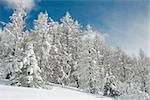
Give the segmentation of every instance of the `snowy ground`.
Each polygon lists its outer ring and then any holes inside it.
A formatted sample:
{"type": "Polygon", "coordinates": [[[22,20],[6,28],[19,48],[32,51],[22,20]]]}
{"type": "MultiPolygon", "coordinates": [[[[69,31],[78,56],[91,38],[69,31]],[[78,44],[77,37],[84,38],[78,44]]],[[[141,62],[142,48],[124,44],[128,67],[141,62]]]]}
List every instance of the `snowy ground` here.
{"type": "Polygon", "coordinates": [[[0,100],[114,100],[114,99],[106,97],[100,96],[102,97],[97,97],[93,95],[91,95],[77,91],[56,86],[51,89],[52,90],[36,89],[26,88],[20,87],[16,87],[0,85],[0,100]]]}
{"type": "Polygon", "coordinates": [[[89,94],[82,92],[75,88],[65,87],[60,86],[60,85],[50,83],[46,86],[51,90],[42,89],[28,88],[23,87],[19,87],[7,86],[11,83],[7,80],[0,80],[0,100],[150,100],[149,96],[144,94],[134,95],[123,95],[115,99],[107,97],[102,96],[98,96],[89,94]]]}

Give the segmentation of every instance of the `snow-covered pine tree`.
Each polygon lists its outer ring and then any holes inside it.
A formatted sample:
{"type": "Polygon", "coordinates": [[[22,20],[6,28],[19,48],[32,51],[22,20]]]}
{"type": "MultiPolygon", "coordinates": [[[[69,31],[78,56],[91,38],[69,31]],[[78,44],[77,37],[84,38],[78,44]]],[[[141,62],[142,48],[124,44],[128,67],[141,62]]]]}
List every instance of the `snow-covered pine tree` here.
{"type": "Polygon", "coordinates": [[[5,59],[3,59],[6,54],[5,49],[3,45],[3,43],[4,35],[5,35],[2,29],[0,27],[0,79],[4,79],[5,77],[5,67],[3,65],[3,60],[5,59]]]}
{"type": "Polygon", "coordinates": [[[25,49],[24,56],[22,60],[23,66],[21,70],[22,73],[21,74],[19,80],[21,84],[21,86],[29,87],[33,87],[37,88],[42,87],[42,80],[43,82],[41,75],[41,70],[39,66],[38,67],[38,62],[37,62],[35,54],[33,48],[33,44],[31,43],[26,43],[25,49]]]}
{"type": "MultiPolygon", "coordinates": [[[[24,57],[24,53],[26,48],[25,47],[26,43],[24,42],[30,41],[28,37],[27,33],[23,32],[25,25],[25,19],[26,13],[24,9],[22,8],[16,8],[12,16],[10,18],[12,22],[7,24],[6,25],[3,30],[3,31],[5,34],[2,38],[3,43],[3,48],[5,48],[5,55],[3,59],[3,65],[4,65],[6,69],[5,70],[6,75],[5,78],[11,80],[12,82],[11,86],[12,85],[26,86],[28,86],[23,83],[27,83],[29,80],[30,79],[26,80],[24,76],[28,73],[25,73],[24,68],[28,68],[24,66],[24,62],[22,61],[24,57]]],[[[38,87],[34,84],[38,83],[35,79],[33,85],[34,87],[38,87]]],[[[34,65],[34,67],[36,62],[37,61],[33,59],[34,57],[35,59],[35,55],[33,58],[30,58],[34,60],[35,61],[33,65],[33,63],[32,62],[32,66],[34,65]]],[[[34,77],[36,77],[37,79],[37,74],[34,73],[34,77]]],[[[31,79],[32,77],[27,77],[31,79]]],[[[33,78],[34,79],[36,78],[33,78]]]]}
{"type": "Polygon", "coordinates": [[[139,86],[140,80],[140,79],[137,73],[138,72],[137,67],[137,60],[134,56],[132,57],[129,56],[126,58],[127,62],[125,65],[126,65],[126,71],[127,75],[126,73],[126,78],[122,83],[121,81],[118,87],[119,92],[122,94],[130,95],[131,94],[136,94],[140,92],[140,86],[139,88],[140,84],[139,86]]]}
{"type": "Polygon", "coordinates": [[[97,71],[96,75],[98,76],[97,79],[97,87],[98,91],[103,91],[104,84],[104,80],[106,75],[106,67],[108,67],[109,63],[108,65],[108,61],[106,64],[106,60],[108,60],[108,58],[107,58],[109,55],[109,50],[106,44],[104,39],[101,35],[100,33],[94,32],[92,33],[96,35],[95,36],[93,40],[93,45],[94,53],[93,58],[96,62],[97,71]]]}
{"type": "Polygon", "coordinates": [[[25,19],[26,13],[24,9],[20,7],[20,8],[15,9],[15,10],[12,16],[10,17],[11,21],[10,23],[6,24],[6,25],[3,30],[3,31],[5,34],[3,38],[3,48],[5,48],[5,51],[7,55],[4,56],[3,61],[3,65],[5,66],[6,70],[6,74],[5,78],[8,79],[9,79],[13,80],[14,84],[18,82],[15,81],[17,81],[16,79],[18,75],[19,72],[20,74],[20,70],[22,66],[21,65],[21,61],[20,63],[22,56],[21,58],[22,53],[24,50],[24,45],[23,47],[24,39],[24,34],[23,30],[25,26],[25,19]]]}
{"type": "Polygon", "coordinates": [[[131,73],[128,75],[130,76],[128,80],[126,81],[129,83],[130,87],[129,89],[131,90],[127,91],[126,90],[127,94],[136,94],[140,92],[141,90],[140,85],[141,87],[140,81],[141,83],[141,79],[139,73],[139,69],[138,65],[139,67],[138,62],[138,58],[134,56],[133,55],[131,62],[131,71],[130,69],[131,73]]]}
{"type": "Polygon", "coordinates": [[[69,44],[70,42],[70,51],[72,55],[72,60],[69,61],[70,66],[71,64],[71,69],[69,77],[70,83],[69,81],[70,85],[71,86],[79,88],[77,87],[79,87],[79,83],[77,75],[75,72],[76,72],[79,66],[80,59],[79,58],[81,50],[82,42],[82,38],[83,34],[81,28],[81,27],[77,20],[75,22],[74,20],[74,25],[72,25],[72,29],[70,41],[69,44]]]}
{"type": "Polygon", "coordinates": [[[50,57],[49,53],[51,48],[52,39],[52,35],[50,33],[49,28],[48,15],[46,11],[46,13],[42,13],[42,12],[38,15],[38,19],[36,20],[34,20],[34,30],[32,30],[33,35],[32,37],[34,41],[34,46],[35,52],[38,62],[39,67],[41,68],[42,72],[46,72],[44,73],[42,73],[43,78],[45,81],[47,77],[46,75],[47,67],[49,67],[49,55],[50,57]]]}
{"type": "Polygon", "coordinates": [[[102,84],[101,84],[100,80],[102,77],[100,76],[103,76],[102,70],[103,70],[102,66],[99,65],[98,60],[100,60],[101,57],[99,50],[101,48],[97,47],[98,45],[101,46],[101,43],[102,41],[99,35],[100,35],[100,34],[93,32],[92,28],[89,26],[87,26],[87,31],[86,29],[85,34],[83,38],[82,39],[82,46],[80,54],[80,58],[79,67],[77,70],[77,73],[79,81],[79,88],[83,89],[84,91],[89,92],[95,94],[97,94],[102,84]]]}
{"type": "Polygon", "coordinates": [[[92,92],[92,90],[90,86],[89,85],[90,81],[92,81],[93,76],[92,78],[91,73],[92,75],[91,70],[92,65],[91,64],[92,58],[90,56],[92,43],[88,37],[92,38],[90,37],[92,36],[85,35],[84,37],[83,44],[84,44],[81,51],[80,56],[79,69],[78,67],[77,73],[79,81],[79,88],[80,88],[87,92],[92,92]]]}
{"type": "Polygon", "coordinates": [[[114,50],[111,60],[111,71],[114,76],[122,82],[125,82],[123,81],[127,80],[128,77],[127,76],[128,72],[127,74],[128,66],[127,65],[129,57],[118,47],[114,50]]]}
{"type": "Polygon", "coordinates": [[[140,76],[141,85],[140,88],[141,86],[141,91],[145,92],[150,94],[150,80],[149,82],[150,78],[150,58],[146,56],[143,50],[141,48],[139,52],[138,65],[138,72],[140,73],[138,73],[140,76]]]}
{"type": "Polygon", "coordinates": [[[63,76],[60,80],[62,84],[76,86],[77,88],[77,85],[74,73],[73,73],[77,66],[78,61],[78,57],[79,47],[80,46],[79,43],[81,39],[80,38],[81,34],[80,36],[80,26],[77,21],[74,21],[69,13],[67,12],[65,16],[61,19],[61,23],[62,22],[60,26],[61,27],[60,34],[61,32],[60,37],[61,35],[60,39],[61,49],[60,53],[61,51],[60,60],[61,60],[60,65],[62,67],[61,69],[63,72],[63,76]]]}
{"type": "Polygon", "coordinates": [[[119,83],[118,79],[113,75],[112,75],[111,71],[109,74],[106,74],[105,81],[104,89],[103,94],[104,96],[108,96],[115,97],[120,95],[120,91],[118,91],[118,87],[119,83]]]}
{"type": "Polygon", "coordinates": [[[49,67],[47,67],[48,72],[47,81],[58,84],[60,84],[60,77],[62,77],[62,73],[60,65],[60,61],[59,59],[61,54],[60,50],[61,52],[60,46],[61,48],[60,39],[60,28],[59,23],[54,21],[51,19],[51,21],[49,25],[51,26],[49,26],[50,30],[50,34],[52,35],[52,40],[50,52],[49,51],[50,56],[49,63],[49,67]]]}
{"type": "Polygon", "coordinates": [[[141,78],[139,74],[140,73],[139,70],[141,71],[141,68],[139,66],[139,62],[136,57],[131,57],[128,55],[123,51],[119,48],[115,48],[114,50],[110,50],[112,51],[109,63],[110,63],[110,71],[116,78],[120,83],[119,83],[118,87],[117,87],[120,93],[125,94],[133,94],[133,93],[135,94],[140,92],[140,85],[141,87],[140,82],[141,78]]]}

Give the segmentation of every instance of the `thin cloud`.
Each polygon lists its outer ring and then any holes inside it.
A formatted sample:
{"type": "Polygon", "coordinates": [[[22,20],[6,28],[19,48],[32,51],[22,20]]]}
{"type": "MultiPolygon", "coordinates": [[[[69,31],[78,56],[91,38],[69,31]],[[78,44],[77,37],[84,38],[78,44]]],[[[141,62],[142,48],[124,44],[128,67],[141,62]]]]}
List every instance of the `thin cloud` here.
{"type": "MultiPolygon", "coordinates": [[[[26,10],[29,11],[34,7],[35,7],[36,4],[36,0],[3,0],[2,1],[6,8],[13,9],[17,8],[18,6],[22,7],[26,10]]],[[[37,0],[38,1],[40,0],[37,0]]]]}
{"type": "MultiPolygon", "coordinates": [[[[143,18],[145,17],[140,16],[140,18],[136,19],[133,21],[128,21],[128,24],[122,26],[118,26],[122,24],[119,24],[123,22],[118,22],[119,25],[115,25],[114,27],[112,26],[112,27],[114,30],[116,26],[118,28],[116,29],[119,33],[120,31],[120,36],[118,36],[114,39],[116,39],[116,41],[118,41],[117,45],[119,45],[130,54],[137,54],[139,48],[142,48],[149,56],[148,51],[148,47],[149,49],[148,44],[149,46],[148,39],[148,26],[147,19],[143,18]]],[[[111,24],[107,24],[109,25],[113,25],[115,24],[109,23],[111,24]]]]}
{"type": "Polygon", "coordinates": [[[109,27],[109,32],[105,31],[108,33],[109,33],[109,40],[108,40],[110,44],[111,45],[115,46],[119,46],[124,49],[127,53],[131,55],[133,54],[137,55],[138,53],[139,48],[142,48],[145,52],[146,54],[150,56],[150,29],[148,32],[149,27],[148,20],[148,14],[142,15],[141,13],[139,14],[133,14],[126,11],[126,13],[122,14],[121,15],[119,11],[115,13],[115,12],[109,14],[112,18],[103,19],[104,22],[107,27],[109,27]],[[122,16],[125,15],[127,16],[122,16]]]}

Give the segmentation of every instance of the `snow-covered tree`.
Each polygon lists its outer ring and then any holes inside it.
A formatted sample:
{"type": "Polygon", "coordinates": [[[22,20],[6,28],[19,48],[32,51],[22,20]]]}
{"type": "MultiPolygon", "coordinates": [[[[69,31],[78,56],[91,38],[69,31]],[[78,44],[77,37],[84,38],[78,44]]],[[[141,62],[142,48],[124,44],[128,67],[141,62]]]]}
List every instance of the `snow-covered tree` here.
{"type": "MultiPolygon", "coordinates": [[[[4,35],[3,33],[2,39],[2,44],[4,49],[5,47],[5,54],[3,60],[3,64],[2,64],[5,68],[5,78],[11,80],[12,82],[11,86],[12,85],[27,86],[27,84],[24,84],[30,81],[30,82],[32,81],[26,78],[25,77],[27,73],[23,70],[27,68],[28,67],[25,67],[23,59],[24,59],[24,54],[26,47],[26,42],[28,42],[30,41],[30,37],[29,37],[27,32],[24,32],[25,24],[25,19],[26,13],[23,8],[19,8],[21,9],[16,9],[11,17],[10,16],[11,22],[7,24],[6,25],[3,30],[3,32],[6,34],[4,35]]],[[[34,56],[29,60],[32,61],[32,62],[30,66],[33,66],[34,70],[34,77],[33,79],[34,83],[32,84],[34,87],[38,87],[35,85],[37,82],[38,81],[34,79],[37,78],[36,69],[35,69],[37,65],[34,63],[37,63],[36,59],[35,61],[35,56],[34,56]]],[[[26,76],[31,79],[33,77],[30,77],[26,76]]],[[[32,52],[34,51],[29,50],[32,52]]],[[[29,87],[29,84],[28,85],[29,87]]],[[[30,85],[31,87],[31,84],[30,85]]]]}
{"type": "Polygon", "coordinates": [[[138,65],[138,73],[139,71],[138,75],[139,73],[141,80],[140,78],[141,84],[141,91],[148,93],[150,93],[150,80],[149,82],[150,78],[150,58],[146,56],[143,50],[141,48],[139,52],[138,65]]]}
{"type": "Polygon", "coordinates": [[[11,22],[5,25],[5,28],[4,26],[3,31],[5,35],[3,35],[2,39],[3,43],[2,41],[3,48],[5,49],[5,56],[3,58],[3,64],[1,65],[5,66],[5,71],[6,75],[5,78],[11,78],[12,80],[12,77],[15,82],[17,75],[17,74],[20,70],[20,66],[19,66],[22,53],[24,50],[24,34],[23,30],[25,27],[25,19],[26,13],[23,8],[18,8],[20,9],[15,9],[14,13],[13,14],[10,18],[11,22]]]}
{"type": "Polygon", "coordinates": [[[128,74],[129,71],[131,66],[130,65],[130,58],[131,57],[127,56],[119,47],[115,49],[112,55],[111,62],[111,71],[116,78],[123,82],[128,79],[129,72],[128,74]]]}
{"type": "Polygon", "coordinates": [[[23,68],[22,66],[20,75],[19,80],[21,84],[21,86],[30,87],[34,87],[38,88],[42,86],[42,82],[41,71],[40,67],[38,66],[38,62],[37,62],[35,54],[33,48],[33,44],[31,43],[27,43],[25,49],[26,47],[25,51],[24,56],[22,60],[23,68]]]}
{"type": "Polygon", "coordinates": [[[18,54],[19,55],[23,45],[22,45],[24,37],[23,39],[24,31],[23,33],[23,29],[25,28],[25,21],[26,11],[25,13],[24,9],[19,8],[21,9],[16,9],[13,14],[10,18],[11,22],[7,24],[6,25],[4,28],[4,30],[3,30],[5,33],[6,39],[5,37],[4,45],[10,49],[12,53],[12,56],[14,56],[18,54]]]}
{"type": "Polygon", "coordinates": [[[60,28],[59,23],[54,21],[51,19],[51,21],[49,25],[50,25],[49,27],[50,33],[52,36],[51,48],[49,52],[50,57],[49,58],[49,66],[47,68],[47,76],[48,74],[47,79],[47,81],[52,82],[58,84],[60,84],[60,80],[59,82],[61,75],[62,77],[62,72],[60,68],[61,68],[60,65],[60,59],[59,61],[60,53],[60,49],[61,51],[60,46],[61,48],[60,39],[60,30],[59,32],[60,28]]]}
{"type": "Polygon", "coordinates": [[[2,29],[0,27],[0,79],[4,79],[5,77],[5,67],[3,65],[3,59],[6,53],[5,50],[6,52],[6,50],[3,45],[3,38],[5,34],[4,33],[2,29]]]}
{"type": "Polygon", "coordinates": [[[101,90],[102,92],[104,85],[104,80],[106,76],[106,67],[110,66],[109,65],[109,63],[107,62],[109,58],[107,58],[109,55],[109,49],[108,49],[104,39],[101,35],[100,33],[95,33],[95,36],[93,42],[93,47],[94,53],[93,58],[96,62],[96,67],[98,67],[98,71],[97,76],[98,74],[99,78],[97,82],[97,84],[100,92],[101,90]]]}
{"type": "Polygon", "coordinates": [[[61,19],[61,23],[62,22],[60,26],[61,30],[60,28],[60,43],[59,41],[60,45],[60,54],[58,60],[59,58],[60,65],[58,65],[62,68],[60,68],[62,73],[62,77],[60,79],[61,84],[69,85],[73,85],[76,86],[78,85],[73,82],[77,80],[72,78],[75,78],[75,76],[73,72],[75,71],[73,70],[76,70],[77,65],[76,65],[78,61],[78,54],[80,43],[79,45],[80,39],[80,26],[77,21],[74,21],[68,12],[67,12],[65,16],[61,19]]]}
{"type": "Polygon", "coordinates": [[[89,92],[94,94],[98,93],[99,90],[102,89],[103,83],[104,73],[104,69],[101,63],[100,63],[102,56],[100,53],[100,49],[102,49],[101,47],[103,43],[103,39],[101,37],[99,33],[93,32],[92,28],[89,26],[87,26],[87,31],[86,29],[85,34],[83,38],[82,39],[82,48],[80,54],[80,58],[79,67],[77,73],[79,80],[79,88],[84,89],[84,91],[89,92]]]}
{"type": "MultiPolygon", "coordinates": [[[[33,35],[32,37],[34,42],[34,46],[35,52],[38,62],[39,66],[43,72],[47,71],[47,68],[45,67],[49,67],[49,54],[51,46],[52,40],[52,35],[50,34],[49,27],[49,23],[48,14],[46,13],[41,13],[38,15],[38,19],[34,21],[34,30],[32,30],[33,35]]],[[[43,78],[44,77],[43,79],[46,79],[46,73],[42,73],[43,78]]]]}
{"type": "Polygon", "coordinates": [[[104,91],[103,95],[105,96],[109,96],[113,97],[118,96],[120,95],[120,91],[119,93],[117,86],[118,88],[119,83],[118,79],[114,78],[116,77],[114,76],[110,73],[111,74],[106,74],[105,81],[104,89],[103,93],[104,91]]]}
{"type": "Polygon", "coordinates": [[[126,95],[133,94],[138,94],[140,91],[140,78],[138,74],[138,68],[137,70],[138,63],[137,58],[133,56],[133,57],[128,59],[128,63],[125,65],[128,67],[125,67],[129,69],[126,70],[127,75],[126,73],[127,77],[126,80],[120,83],[118,88],[122,95],[123,94],[128,94],[126,95]]]}

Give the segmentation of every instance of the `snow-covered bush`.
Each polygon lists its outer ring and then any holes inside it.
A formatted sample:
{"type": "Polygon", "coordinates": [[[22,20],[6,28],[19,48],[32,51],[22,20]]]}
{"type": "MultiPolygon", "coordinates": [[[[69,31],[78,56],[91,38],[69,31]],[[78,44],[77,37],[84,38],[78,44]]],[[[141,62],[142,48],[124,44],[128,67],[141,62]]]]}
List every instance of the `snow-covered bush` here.
{"type": "Polygon", "coordinates": [[[118,89],[118,84],[119,84],[117,79],[112,75],[108,76],[107,74],[105,82],[104,89],[103,88],[104,94],[102,95],[107,96],[115,97],[121,95],[120,91],[118,89]]]}
{"type": "Polygon", "coordinates": [[[135,84],[134,84],[130,81],[128,82],[121,83],[121,81],[118,86],[118,90],[119,90],[121,94],[126,95],[136,94],[140,92],[140,88],[135,84]]]}

